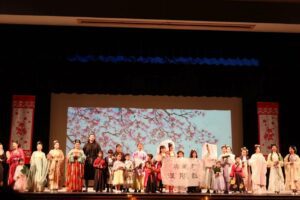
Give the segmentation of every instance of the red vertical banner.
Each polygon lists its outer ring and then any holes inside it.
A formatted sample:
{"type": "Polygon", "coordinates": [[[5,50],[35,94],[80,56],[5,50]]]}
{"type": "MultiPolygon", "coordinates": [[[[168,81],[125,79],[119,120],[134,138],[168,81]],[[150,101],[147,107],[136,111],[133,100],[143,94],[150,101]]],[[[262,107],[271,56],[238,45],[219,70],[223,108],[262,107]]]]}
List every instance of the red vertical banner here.
{"type": "Polygon", "coordinates": [[[28,96],[14,95],[12,101],[12,121],[11,125],[10,144],[10,148],[11,150],[12,141],[16,139],[19,143],[20,147],[24,150],[25,158],[25,163],[29,164],[32,150],[32,139],[34,122],[35,100],[35,96],[28,96]]]}
{"type": "Polygon", "coordinates": [[[273,144],[277,144],[279,148],[279,124],[278,120],[279,116],[279,104],[275,102],[257,102],[258,120],[259,145],[260,144],[261,146],[261,152],[265,155],[266,155],[270,152],[272,143],[273,144]]]}

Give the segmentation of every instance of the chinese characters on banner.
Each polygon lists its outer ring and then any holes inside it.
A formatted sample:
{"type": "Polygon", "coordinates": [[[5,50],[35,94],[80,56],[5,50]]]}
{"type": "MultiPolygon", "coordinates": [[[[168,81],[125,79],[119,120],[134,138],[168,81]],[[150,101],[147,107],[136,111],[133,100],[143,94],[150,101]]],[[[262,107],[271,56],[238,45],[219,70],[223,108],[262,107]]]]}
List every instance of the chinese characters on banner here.
{"type": "Polygon", "coordinates": [[[199,186],[200,182],[203,178],[201,173],[203,170],[202,171],[203,166],[201,160],[197,159],[185,158],[165,158],[167,159],[163,160],[163,164],[161,169],[161,173],[163,184],[167,185],[178,186],[182,186],[186,187],[191,186],[199,186]]]}
{"type": "Polygon", "coordinates": [[[35,100],[35,96],[23,96],[15,95],[13,96],[12,109],[12,121],[11,126],[10,145],[10,149],[12,149],[12,141],[17,140],[19,143],[20,147],[24,150],[25,158],[25,163],[29,164],[32,148],[31,149],[32,143],[32,137],[34,121],[35,100]]]}
{"type": "Polygon", "coordinates": [[[259,142],[261,146],[261,152],[265,155],[266,155],[270,152],[271,148],[271,144],[277,144],[279,147],[279,128],[278,124],[279,104],[274,102],[258,102],[257,104],[258,118],[258,122],[259,142]]]}

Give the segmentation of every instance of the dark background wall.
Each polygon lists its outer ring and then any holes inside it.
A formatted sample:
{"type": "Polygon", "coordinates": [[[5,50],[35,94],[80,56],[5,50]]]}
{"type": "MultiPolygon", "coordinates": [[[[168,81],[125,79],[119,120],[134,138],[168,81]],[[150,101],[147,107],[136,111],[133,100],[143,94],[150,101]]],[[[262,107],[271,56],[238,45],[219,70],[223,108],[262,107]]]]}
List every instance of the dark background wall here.
{"type": "Polygon", "coordinates": [[[36,103],[34,137],[33,145],[38,140],[42,140],[45,145],[45,150],[48,151],[50,108],[50,96],[51,92],[62,93],[84,93],[111,94],[205,96],[239,97],[243,98],[244,144],[251,149],[258,139],[256,105],[256,101],[278,101],[280,105],[280,139],[282,151],[286,154],[289,144],[297,144],[295,138],[298,131],[298,121],[297,114],[300,110],[298,105],[299,77],[297,71],[300,64],[299,58],[300,40],[299,34],[254,33],[238,32],[183,31],[169,30],[82,28],[77,27],[29,26],[0,25],[0,31],[2,40],[0,50],[0,140],[7,147],[10,129],[11,111],[11,98],[13,94],[23,94],[36,95],[36,103]],[[69,62],[67,58],[73,55],[102,55],[151,56],[163,56],[174,57],[179,56],[225,58],[254,58],[259,60],[260,65],[256,67],[242,66],[171,64],[166,65],[133,63],[106,63],[97,61],[85,62],[69,62]]]}

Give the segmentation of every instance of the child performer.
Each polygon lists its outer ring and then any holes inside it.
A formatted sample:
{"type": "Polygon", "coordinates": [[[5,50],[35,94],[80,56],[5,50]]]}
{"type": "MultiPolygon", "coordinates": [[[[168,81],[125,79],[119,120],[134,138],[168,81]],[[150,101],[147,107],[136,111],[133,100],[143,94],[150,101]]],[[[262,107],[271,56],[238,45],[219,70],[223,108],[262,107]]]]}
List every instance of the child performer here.
{"type": "Polygon", "coordinates": [[[29,171],[27,167],[24,165],[24,161],[21,157],[21,159],[19,159],[19,163],[17,167],[16,168],[15,172],[14,177],[13,176],[15,182],[14,186],[14,190],[19,191],[17,192],[22,192],[26,191],[27,187],[27,175],[29,171]]]}
{"type": "MultiPolygon", "coordinates": [[[[166,157],[175,157],[174,147],[173,143],[168,143],[168,151],[166,153],[166,157]]],[[[174,187],[173,185],[168,185],[165,187],[169,189],[168,190],[169,193],[173,193],[174,187]]]]}
{"type": "Polygon", "coordinates": [[[231,167],[234,161],[234,157],[233,160],[231,156],[228,152],[229,147],[226,145],[224,145],[221,147],[222,153],[219,157],[220,162],[221,160],[221,165],[223,168],[223,174],[225,182],[225,193],[227,193],[229,192],[230,178],[231,167]]]}
{"type": "Polygon", "coordinates": [[[156,186],[155,171],[154,167],[151,161],[151,156],[150,157],[148,153],[148,156],[150,159],[149,159],[146,161],[144,170],[145,174],[144,182],[145,192],[148,193],[155,193],[156,191],[156,186]]]}
{"type": "Polygon", "coordinates": [[[112,170],[113,170],[113,184],[116,188],[116,192],[119,193],[121,193],[121,185],[125,184],[124,183],[124,172],[125,164],[121,161],[122,157],[122,154],[120,153],[118,154],[117,155],[117,159],[114,163],[112,170]]]}
{"type": "Polygon", "coordinates": [[[129,192],[129,187],[130,189],[133,185],[133,170],[134,168],[133,163],[130,159],[130,154],[128,153],[126,154],[125,155],[125,177],[124,175],[125,181],[124,188],[124,192],[129,192]]]}
{"type": "Polygon", "coordinates": [[[132,158],[134,162],[134,190],[135,188],[134,192],[141,192],[142,189],[143,191],[144,175],[143,170],[144,164],[146,160],[147,156],[146,152],[143,149],[143,145],[142,143],[138,143],[137,145],[137,149],[139,149],[132,154],[132,158]]]}
{"type": "Polygon", "coordinates": [[[111,148],[108,152],[108,156],[106,157],[105,158],[106,165],[107,167],[105,169],[105,173],[106,171],[105,175],[106,177],[105,176],[106,182],[106,188],[107,188],[106,192],[113,192],[112,187],[113,174],[113,170],[112,170],[115,159],[115,157],[113,155],[113,151],[111,148]]]}
{"type": "Polygon", "coordinates": [[[101,151],[98,152],[98,156],[95,160],[93,164],[93,166],[95,169],[94,185],[94,189],[97,193],[99,191],[102,192],[105,187],[105,172],[106,164],[104,159],[103,158],[103,152],[101,151]]]}
{"type": "Polygon", "coordinates": [[[230,190],[235,192],[240,191],[238,192],[243,192],[245,191],[245,187],[243,179],[244,178],[242,165],[241,164],[240,157],[238,156],[235,157],[235,162],[232,166],[230,175],[231,179],[230,184],[230,190]]]}
{"type": "Polygon", "coordinates": [[[161,194],[163,191],[163,186],[161,174],[161,170],[160,172],[162,165],[163,159],[164,159],[166,155],[165,151],[166,153],[166,147],[163,145],[162,144],[159,148],[159,152],[157,156],[156,157],[156,161],[155,165],[156,171],[156,177],[158,188],[158,190],[161,194]]]}
{"type": "MultiPolygon", "coordinates": [[[[182,186],[177,186],[176,189],[178,193],[185,193],[186,191],[186,187],[182,186]]],[[[177,158],[181,159],[184,158],[184,154],[183,150],[179,150],[177,153],[177,158]]]]}
{"type": "Polygon", "coordinates": [[[250,192],[252,189],[251,177],[251,173],[250,166],[248,162],[249,162],[248,149],[246,147],[242,147],[241,150],[241,161],[243,170],[244,178],[245,190],[248,192],[250,192]]]}
{"type": "Polygon", "coordinates": [[[219,159],[217,162],[216,160],[216,164],[213,168],[214,176],[214,191],[217,193],[222,193],[225,189],[225,183],[223,173],[223,168],[221,166],[221,162],[219,159]]]}
{"type": "Polygon", "coordinates": [[[211,191],[213,187],[213,182],[214,176],[212,168],[215,165],[216,159],[217,158],[213,151],[213,148],[217,146],[207,143],[205,143],[202,149],[202,157],[204,165],[205,173],[204,171],[205,177],[203,181],[203,186],[206,190],[207,193],[211,193],[213,191],[211,191]]]}
{"type": "MultiPolygon", "coordinates": [[[[198,160],[198,155],[196,150],[192,149],[190,153],[190,158],[194,160],[198,160]]],[[[187,192],[190,193],[194,193],[198,191],[199,189],[198,188],[200,187],[194,186],[189,186],[187,192]]]]}

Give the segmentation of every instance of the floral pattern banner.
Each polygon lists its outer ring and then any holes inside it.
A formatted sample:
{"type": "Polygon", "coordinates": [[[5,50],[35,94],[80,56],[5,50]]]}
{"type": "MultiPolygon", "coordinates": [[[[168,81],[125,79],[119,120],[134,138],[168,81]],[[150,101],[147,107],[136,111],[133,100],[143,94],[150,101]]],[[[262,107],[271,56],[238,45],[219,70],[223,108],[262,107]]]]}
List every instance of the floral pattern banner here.
{"type": "MultiPolygon", "coordinates": [[[[32,150],[32,138],[34,121],[35,101],[35,96],[25,96],[15,95],[13,96],[12,105],[12,121],[11,126],[10,145],[12,145],[12,141],[17,140],[19,143],[20,147],[24,150],[25,158],[25,163],[27,164],[29,163],[32,150]]],[[[11,150],[12,146],[10,146],[11,150]]]]}
{"type": "Polygon", "coordinates": [[[266,155],[270,152],[272,143],[273,144],[277,144],[279,147],[279,127],[278,122],[279,104],[274,102],[258,102],[257,104],[258,116],[259,138],[259,142],[261,146],[261,152],[265,155],[266,155]]]}
{"type": "Polygon", "coordinates": [[[124,153],[133,153],[137,148],[136,146],[138,142],[144,143],[144,148],[146,152],[155,155],[158,147],[160,143],[166,140],[172,140],[175,144],[175,150],[183,149],[187,156],[190,150],[194,149],[201,153],[201,145],[205,143],[218,144],[232,144],[231,114],[231,110],[197,110],[175,109],[149,109],[127,108],[111,108],[89,107],[68,107],[68,113],[66,151],[68,152],[73,146],[74,139],[80,139],[84,144],[87,140],[89,134],[94,133],[105,155],[109,149],[115,150],[116,144],[122,144],[124,153]]]}

